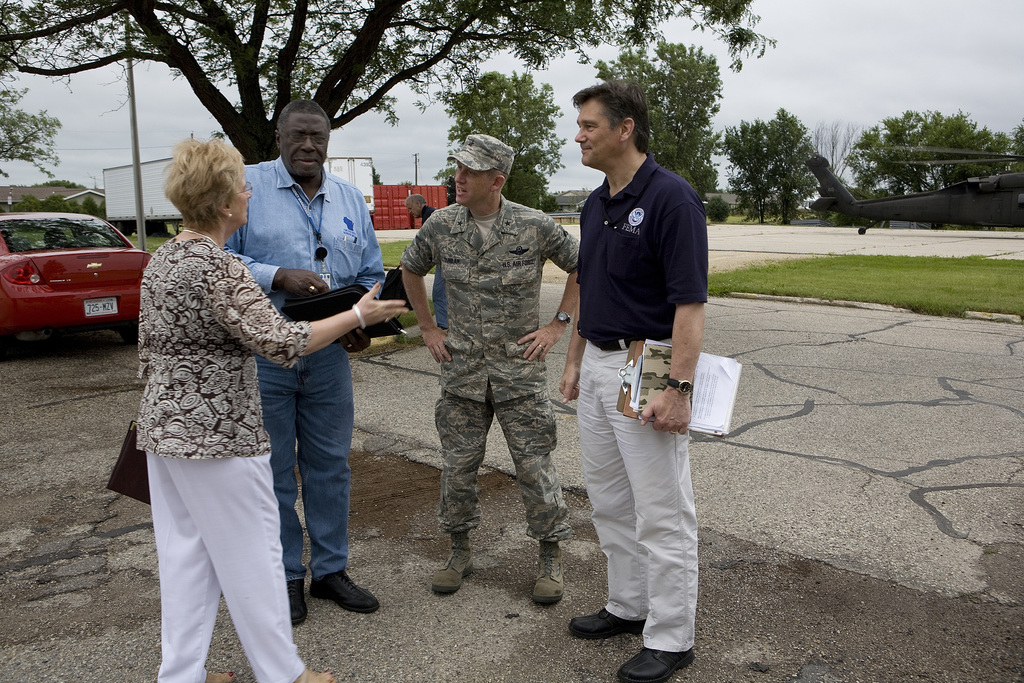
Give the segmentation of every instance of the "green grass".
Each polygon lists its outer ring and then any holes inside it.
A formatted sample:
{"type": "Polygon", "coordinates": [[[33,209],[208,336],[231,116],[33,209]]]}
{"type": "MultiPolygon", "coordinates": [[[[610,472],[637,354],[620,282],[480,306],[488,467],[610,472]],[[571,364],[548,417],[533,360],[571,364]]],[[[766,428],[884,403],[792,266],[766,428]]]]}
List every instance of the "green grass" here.
{"type": "Polygon", "coordinates": [[[1020,315],[1024,316],[1024,262],[1017,260],[995,260],[977,256],[957,258],[891,256],[831,256],[786,261],[711,274],[709,278],[709,296],[719,296],[739,292],[867,302],[891,305],[930,315],[960,317],[967,310],[1020,315]]]}
{"type": "MultiPolygon", "coordinates": [[[[405,249],[411,242],[411,240],[400,240],[392,242],[384,242],[380,244],[382,252],[382,258],[385,269],[390,269],[400,266],[401,257],[405,249]]],[[[434,273],[433,267],[428,273],[434,273]]]]}
{"type": "Polygon", "coordinates": [[[395,268],[400,264],[401,257],[405,249],[411,242],[411,240],[400,240],[392,242],[381,242],[380,244],[384,265],[386,269],[395,268]]]}
{"type": "Polygon", "coordinates": [[[758,223],[756,219],[752,219],[742,214],[730,214],[724,224],[735,225],[757,225],[758,223]]]}
{"type": "MultiPolygon", "coordinates": [[[[149,253],[153,253],[171,237],[164,237],[146,236],[146,251],[149,253]]],[[[134,246],[138,247],[138,234],[133,234],[126,237],[134,244],[134,246]]]]}

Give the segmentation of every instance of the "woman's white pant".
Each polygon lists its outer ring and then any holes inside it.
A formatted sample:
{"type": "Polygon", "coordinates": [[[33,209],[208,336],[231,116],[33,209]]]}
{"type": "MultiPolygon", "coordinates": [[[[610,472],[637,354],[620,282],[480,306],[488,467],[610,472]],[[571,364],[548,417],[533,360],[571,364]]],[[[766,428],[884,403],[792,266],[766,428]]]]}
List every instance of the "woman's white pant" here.
{"type": "Polygon", "coordinates": [[[669,651],[686,651],[693,646],[698,581],[697,524],[688,457],[689,435],[671,435],[622,415],[616,408],[621,381],[617,371],[626,363],[626,351],[605,352],[588,343],[583,357],[577,410],[583,466],[588,495],[593,507],[592,519],[608,562],[608,603],[605,609],[622,619],[647,620],[644,632],[644,647],[669,651]]]}
{"type": "Polygon", "coordinates": [[[268,455],[248,458],[236,457],[197,460],[161,457],[148,452],[147,457],[154,529],[159,561],[162,626],[162,659],[158,683],[204,683],[206,676],[205,666],[222,591],[234,626],[258,682],[263,683],[293,683],[305,669],[294,644],[282,558],[277,505],[268,455]]]}

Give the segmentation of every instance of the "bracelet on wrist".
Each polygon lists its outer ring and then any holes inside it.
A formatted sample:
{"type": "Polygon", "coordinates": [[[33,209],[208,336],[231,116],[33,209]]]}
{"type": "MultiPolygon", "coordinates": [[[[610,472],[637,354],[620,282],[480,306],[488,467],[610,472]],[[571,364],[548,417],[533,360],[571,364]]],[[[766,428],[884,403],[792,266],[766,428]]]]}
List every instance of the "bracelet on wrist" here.
{"type": "Polygon", "coordinates": [[[356,315],[360,325],[360,329],[366,329],[366,323],[357,305],[353,305],[352,308],[353,311],[356,315]]]}

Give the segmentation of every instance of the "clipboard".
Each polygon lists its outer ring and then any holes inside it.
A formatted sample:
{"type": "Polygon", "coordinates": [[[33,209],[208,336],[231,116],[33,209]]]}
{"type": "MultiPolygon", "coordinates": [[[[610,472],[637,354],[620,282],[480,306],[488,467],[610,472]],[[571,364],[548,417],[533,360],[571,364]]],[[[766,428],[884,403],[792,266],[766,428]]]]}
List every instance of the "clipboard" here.
{"type": "MultiPolygon", "coordinates": [[[[719,437],[727,435],[730,430],[742,367],[735,359],[701,352],[695,372],[693,394],[691,398],[691,421],[688,430],[719,437]]],[[[616,408],[626,417],[639,419],[649,399],[667,388],[666,380],[669,376],[672,346],[649,339],[632,342],[627,355],[627,364],[618,371],[622,382],[616,408]]]]}
{"type": "Polygon", "coordinates": [[[642,339],[631,343],[628,352],[626,365],[618,371],[622,383],[617,402],[617,410],[627,417],[639,418],[638,414],[631,406],[634,386],[639,386],[640,366],[637,362],[637,354],[642,354],[645,343],[642,339]]]}

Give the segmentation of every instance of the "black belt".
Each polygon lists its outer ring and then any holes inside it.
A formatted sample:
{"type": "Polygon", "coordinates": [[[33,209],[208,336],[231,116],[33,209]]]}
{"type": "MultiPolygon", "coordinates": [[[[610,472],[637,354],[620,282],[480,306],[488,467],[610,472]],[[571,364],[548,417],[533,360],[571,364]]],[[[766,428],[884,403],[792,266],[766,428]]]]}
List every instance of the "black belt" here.
{"type": "Polygon", "coordinates": [[[646,339],[646,337],[638,337],[636,338],[629,338],[614,340],[603,342],[590,342],[603,351],[609,351],[628,350],[632,342],[646,339]]]}

